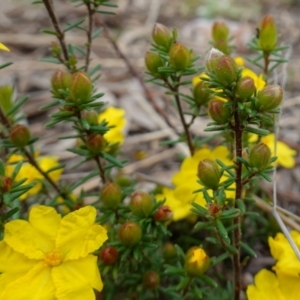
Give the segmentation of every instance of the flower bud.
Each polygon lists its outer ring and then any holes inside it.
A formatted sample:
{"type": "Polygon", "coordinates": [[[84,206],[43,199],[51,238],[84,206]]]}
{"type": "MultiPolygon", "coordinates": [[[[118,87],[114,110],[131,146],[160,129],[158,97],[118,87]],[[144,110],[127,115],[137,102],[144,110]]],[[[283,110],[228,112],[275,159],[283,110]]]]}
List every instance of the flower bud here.
{"type": "Polygon", "coordinates": [[[242,99],[247,99],[253,95],[255,91],[255,84],[253,78],[246,76],[247,77],[242,77],[238,82],[236,88],[236,96],[242,99]]]}
{"type": "Polygon", "coordinates": [[[99,117],[97,112],[93,110],[89,111],[88,110],[85,110],[81,111],[81,117],[87,121],[87,122],[90,126],[97,125],[98,125],[98,117],[99,117]]]}
{"type": "Polygon", "coordinates": [[[122,225],[120,229],[119,230],[119,238],[121,242],[125,245],[130,247],[135,245],[138,244],[141,239],[142,235],[142,231],[140,226],[137,223],[129,221],[122,225]]]}
{"type": "Polygon", "coordinates": [[[58,69],[53,75],[51,79],[52,91],[55,97],[63,97],[63,95],[61,92],[61,90],[65,90],[69,88],[71,83],[72,75],[69,73],[58,69]]]}
{"type": "Polygon", "coordinates": [[[227,103],[223,101],[218,99],[214,99],[210,101],[208,105],[208,113],[212,120],[213,120],[219,124],[223,124],[227,123],[230,119],[231,115],[231,111],[230,107],[224,105],[227,103]]]}
{"type": "Polygon", "coordinates": [[[52,42],[51,45],[51,51],[54,55],[54,56],[58,57],[61,53],[61,49],[58,43],[59,42],[52,42]]]}
{"type": "Polygon", "coordinates": [[[25,147],[29,143],[31,136],[31,134],[29,130],[26,126],[21,124],[17,124],[11,129],[10,134],[10,140],[13,145],[19,148],[21,148],[25,147]]]}
{"type": "Polygon", "coordinates": [[[258,109],[263,112],[267,112],[276,108],[281,104],[283,97],[283,89],[278,85],[268,85],[262,90],[258,92],[257,97],[258,100],[256,104],[258,109]]]}
{"type": "Polygon", "coordinates": [[[157,23],[156,23],[152,31],[152,38],[156,45],[161,46],[167,49],[169,49],[170,46],[172,41],[172,37],[170,32],[167,27],[161,24],[157,23]]]}
{"type": "Polygon", "coordinates": [[[0,191],[6,193],[4,192],[8,192],[11,188],[13,183],[13,181],[10,177],[6,176],[1,176],[0,174],[0,191]]]}
{"type": "Polygon", "coordinates": [[[122,192],[119,186],[113,183],[106,183],[102,188],[100,192],[100,198],[106,208],[114,209],[118,207],[121,202],[122,198],[122,192]]]}
{"type": "Polygon", "coordinates": [[[217,63],[222,56],[224,56],[224,53],[223,53],[217,49],[216,48],[212,48],[206,56],[205,61],[206,67],[209,72],[214,72],[214,71],[216,67],[217,63]]]}
{"type": "Polygon", "coordinates": [[[259,27],[259,35],[258,40],[260,48],[264,51],[269,52],[273,50],[276,46],[277,40],[277,28],[274,20],[272,16],[268,15],[261,20],[259,27]]]}
{"type": "Polygon", "coordinates": [[[223,22],[217,22],[219,21],[215,22],[214,23],[212,29],[212,34],[213,40],[215,43],[221,41],[227,41],[227,40],[229,36],[229,29],[227,25],[223,22]]]}
{"type": "Polygon", "coordinates": [[[145,57],[145,63],[148,70],[154,77],[160,77],[160,74],[158,70],[159,67],[163,67],[165,65],[164,61],[157,53],[147,51],[145,57]]]}
{"type": "Polygon", "coordinates": [[[0,87],[0,107],[3,111],[5,115],[11,108],[12,108],[14,104],[13,102],[14,90],[13,86],[9,85],[4,85],[0,87]]]}
{"type": "Polygon", "coordinates": [[[104,148],[105,142],[105,141],[102,135],[95,133],[94,133],[89,136],[88,137],[86,143],[87,148],[91,153],[91,154],[95,155],[99,154],[100,151],[104,148]]]}
{"type": "Polygon", "coordinates": [[[110,265],[114,264],[117,260],[119,255],[117,249],[115,247],[109,246],[101,250],[99,257],[105,264],[110,265]]]}
{"type": "Polygon", "coordinates": [[[223,55],[217,62],[214,71],[214,73],[217,79],[223,84],[227,86],[231,85],[231,84],[237,80],[238,67],[235,61],[231,57],[227,55],[223,55]]]}
{"type": "Polygon", "coordinates": [[[231,51],[231,50],[230,46],[229,46],[227,41],[223,40],[220,40],[216,42],[215,41],[213,45],[214,47],[215,48],[227,55],[230,55],[231,51]]]}
{"type": "Polygon", "coordinates": [[[159,207],[157,211],[153,216],[153,219],[158,222],[164,222],[171,221],[173,217],[173,213],[169,207],[170,206],[163,205],[159,207]]]}
{"type": "Polygon", "coordinates": [[[167,242],[163,245],[162,249],[163,257],[167,260],[169,260],[176,257],[177,256],[177,252],[175,247],[173,243],[169,242],[167,242]]]}
{"type": "Polygon", "coordinates": [[[91,99],[93,87],[92,82],[88,75],[88,74],[85,73],[81,71],[79,71],[72,76],[72,79],[70,87],[70,97],[71,101],[77,104],[81,104],[85,103],[91,99]]]}
{"type": "Polygon", "coordinates": [[[143,286],[147,289],[153,289],[157,287],[159,285],[160,281],[160,277],[158,273],[154,271],[148,271],[144,274],[143,279],[143,286]]]}
{"type": "Polygon", "coordinates": [[[205,105],[209,100],[211,96],[212,95],[204,90],[208,88],[207,84],[203,81],[201,81],[195,85],[193,89],[193,94],[195,103],[200,106],[201,105],[205,105]]]}
{"type": "Polygon", "coordinates": [[[202,275],[206,272],[210,265],[210,260],[209,258],[203,249],[199,247],[193,247],[188,250],[188,251],[186,255],[186,259],[184,268],[188,274],[188,275],[193,276],[197,276],[197,277],[202,275]]]}
{"type": "Polygon", "coordinates": [[[149,216],[153,209],[153,201],[150,195],[147,193],[140,191],[139,191],[132,194],[130,202],[130,210],[131,210],[133,214],[141,218],[149,216]]]}
{"type": "Polygon", "coordinates": [[[221,173],[219,167],[216,162],[208,159],[204,159],[199,163],[198,168],[198,176],[202,184],[206,187],[211,189],[215,189],[218,187],[221,177],[221,173]]]}
{"type": "Polygon", "coordinates": [[[170,64],[174,69],[178,71],[182,71],[189,67],[191,63],[191,52],[187,47],[182,44],[178,43],[176,43],[172,45],[172,46],[169,53],[169,60],[170,64]]]}
{"type": "Polygon", "coordinates": [[[271,156],[271,152],[269,148],[266,144],[262,143],[260,143],[256,145],[250,150],[249,157],[249,162],[250,166],[258,169],[259,170],[266,169],[264,168],[268,167],[271,156]]]}

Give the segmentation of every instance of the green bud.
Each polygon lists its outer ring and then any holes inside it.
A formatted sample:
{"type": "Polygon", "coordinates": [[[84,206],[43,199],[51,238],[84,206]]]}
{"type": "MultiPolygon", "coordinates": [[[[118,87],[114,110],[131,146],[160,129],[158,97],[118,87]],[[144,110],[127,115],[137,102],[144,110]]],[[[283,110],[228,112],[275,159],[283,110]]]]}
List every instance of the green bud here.
{"type": "Polygon", "coordinates": [[[162,250],[163,256],[166,260],[170,260],[176,257],[177,256],[177,252],[175,247],[173,243],[169,242],[167,242],[163,245],[162,250]]]}
{"type": "Polygon", "coordinates": [[[60,90],[64,90],[69,89],[71,83],[72,77],[73,76],[69,73],[58,69],[53,75],[51,79],[52,91],[55,97],[63,97],[63,95],[60,90]]]}
{"type": "Polygon", "coordinates": [[[253,168],[257,168],[258,170],[262,170],[268,167],[271,156],[271,152],[269,148],[266,144],[262,143],[259,143],[252,148],[249,154],[249,163],[253,168]]]}
{"type": "Polygon", "coordinates": [[[197,105],[203,105],[207,104],[207,103],[211,97],[211,94],[203,90],[208,88],[207,84],[203,81],[200,81],[199,83],[194,86],[193,91],[194,100],[197,105]]]}
{"type": "Polygon", "coordinates": [[[231,51],[231,50],[230,46],[229,46],[227,41],[223,40],[219,40],[219,41],[214,42],[213,46],[220,51],[227,55],[230,55],[231,51]]]}
{"type": "Polygon", "coordinates": [[[157,23],[156,23],[152,31],[152,38],[154,42],[155,42],[157,46],[161,46],[167,49],[168,50],[171,44],[172,40],[172,36],[170,32],[167,27],[161,24],[157,23]]]}
{"type": "Polygon", "coordinates": [[[209,115],[212,119],[213,120],[219,124],[227,124],[231,117],[231,111],[230,107],[224,105],[227,103],[221,100],[215,98],[211,100],[208,105],[208,113],[209,115]]]}
{"type": "Polygon", "coordinates": [[[212,48],[208,53],[206,56],[205,60],[205,64],[208,71],[210,72],[214,72],[215,69],[218,61],[219,61],[220,58],[224,56],[224,53],[223,53],[217,49],[216,48],[212,48]]]}
{"type": "Polygon", "coordinates": [[[219,81],[226,86],[230,85],[237,80],[238,67],[235,61],[231,57],[227,55],[223,55],[217,62],[215,67],[214,72],[215,75],[218,80],[219,81]]]}
{"type": "Polygon", "coordinates": [[[86,143],[87,148],[91,153],[91,154],[95,155],[99,154],[100,151],[104,148],[105,144],[105,140],[102,135],[96,133],[92,133],[92,134],[88,136],[86,143]]]}
{"type": "Polygon", "coordinates": [[[88,110],[85,110],[81,111],[81,117],[87,121],[90,126],[97,125],[98,125],[98,114],[97,112],[93,110],[89,111],[88,110]]]}
{"type": "Polygon", "coordinates": [[[81,104],[85,103],[90,100],[91,96],[92,96],[93,86],[92,82],[88,75],[85,72],[79,71],[72,76],[72,79],[70,89],[70,100],[76,104],[81,104]]]}
{"type": "Polygon", "coordinates": [[[147,193],[140,191],[139,191],[132,194],[130,202],[130,209],[134,215],[135,215],[142,218],[144,217],[148,217],[152,211],[153,209],[154,204],[152,199],[150,195],[147,193]]]}
{"type": "Polygon", "coordinates": [[[236,96],[242,99],[247,99],[253,95],[255,91],[255,85],[254,81],[251,77],[247,76],[246,77],[242,77],[238,82],[236,88],[236,96]]]}
{"type": "Polygon", "coordinates": [[[147,289],[155,289],[160,283],[160,277],[158,273],[154,271],[148,271],[144,274],[143,279],[143,286],[147,289]]]}
{"type": "Polygon", "coordinates": [[[165,65],[164,61],[157,53],[147,51],[145,57],[145,63],[148,70],[154,77],[159,77],[161,76],[158,70],[159,67],[163,67],[165,65]]]}
{"type": "Polygon", "coordinates": [[[13,98],[14,90],[13,86],[9,85],[5,85],[0,87],[0,107],[3,111],[6,114],[13,106],[13,98]]]}
{"type": "Polygon", "coordinates": [[[122,192],[119,186],[113,183],[106,183],[102,188],[100,192],[100,198],[106,208],[114,209],[118,207],[121,202],[122,198],[122,192]]]}
{"type": "Polygon", "coordinates": [[[31,134],[29,130],[26,126],[21,124],[17,124],[11,129],[10,134],[10,140],[12,144],[16,147],[21,148],[25,147],[29,142],[31,138],[31,134]]]}
{"type": "Polygon", "coordinates": [[[212,29],[212,35],[214,43],[216,43],[220,41],[227,41],[229,36],[229,29],[227,25],[223,22],[217,22],[219,21],[215,22],[214,23],[212,29]]]}
{"type": "Polygon", "coordinates": [[[169,60],[170,64],[174,69],[178,71],[182,71],[189,67],[191,63],[191,52],[187,47],[182,44],[178,43],[176,43],[172,45],[172,46],[169,53],[169,60]]]}
{"type": "Polygon", "coordinates": [[[113,265],[117,260],[119,255],[117,249],[115,247],[111,246],[108,246],[101,250],[99,257],[106,265],[113,265]]]}
{"type": "Polygon", "coordinates": [[[208,159],[204,159],[199,163],[198,168],[198,176],[202,184],[206,187],[210,189],[217,189],[221,178],[221,173],[219,167],[216,162],[208,159]]]}
{"type": "Polygon", "coordinates": [[[164,205],[163,205],[159,207],[158,208],[156,212],[153,216],[153,219],[158,222],[164,222],[171,221],[173,217],[173,213],[169,207],[170,206],[164,205]]]}
{"type": "Polygon", "coordinates": [[[281,104],[283,97],[283,89],[278,85],[268,85],[262,90],[258,92],[257,97],[257,101],[256,105],[259,110],[259,111],[266,112],[270,111],[276,108],[281,104]]]}
{"type": "Polygon", "coordinates": [[[268,15],[261,20],[259,27],[259,35],[258,40],[260,48],[264,51],[269,52],[273,50],[276,46],[277,40],[277,28],[274,20],[272,16],[268,15]]]}
{"type": "Polygon", "coordinates": [[[142,232],[141,228],[137,223],[129,221],[122,225],[119,230],[119,238],[121,242],[125,245],[130,247],[133,246],[134,246],[140,242],[142,236],[142,232]]]}
{"type": "Polygon", "coordinates": [[[205,273],[209,267],[210,265],[210,260],[206,253],[202,248],[198,247],[193,247],[188,250],[188,251],[186,255],[186,259],[184,268],[188,274],[188,275],[193,276],[199,277],[205,273]]]}
{"type": "Polygon", "coordinates": [[[10,177],[6,176],[1,176],[0,174],[0,192],[5,193],[9,191],[10,191],[11,187],[12,187],[13,181],[10,177]]]}

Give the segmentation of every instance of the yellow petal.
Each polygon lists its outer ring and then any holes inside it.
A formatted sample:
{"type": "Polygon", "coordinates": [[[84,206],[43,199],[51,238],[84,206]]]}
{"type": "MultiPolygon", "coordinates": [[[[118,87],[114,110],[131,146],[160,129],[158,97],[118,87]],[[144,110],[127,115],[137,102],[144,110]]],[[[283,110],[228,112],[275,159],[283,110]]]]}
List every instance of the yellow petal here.
{"type": "Polygon", "coordinates": [[[95,296],[93,288],[101,292],[103,285],[97,264],[97,257],[92,255],[88,255],[87,257],[72,261],[68,261],[63,263],[57,267],[52,269],[52,276],[56,291],[56,298],[60,300],[83,300],[94,300],[95,296]]]}
{"type": "Polygon", "coordinates": [[[96,213],[96,209],[91,206],[87,206],[66,215],[62,220],[60,229],[58,231],[56,242],[56,249],[65,255],[65,260],[72,260],[87,256],[90,253],[94,251],[100,247],[107,238],[106,229],[100,225],[95,224],[96,213]]]}
{"type": "Polygon", "coordinates": [[[8,52],[10,51],[9,48],[7,48],[4,44],[0,43],[0,50],[2,50],[8,52]]]}
{"type": "MultiPolygon", "coordinates": [[[[59,165],[58,159],[54,157],[44,156],[46,157],[41,157],[38,159],[38,163],[41,168],[43,171],[47,171],[54,167],[55,167],[59,165]]],[[[57,169],[59,170],[55,170],[49,173],[49,175],[53,181],[57,182],[60,178],[61,175],[63,171],[63,169],[57,169]]]]}
{"type": "Polygon", "coordinates": [[[295,276],[286,276],[279,274],[277,274],[278,281],[279,283],[280,289],[284,297],[289,300],[299,300],[300,298],[300,288],[299,290],[300,283],[300,279],[299,275],[295,276]]]}
{"type": "Polygon", "coordinates": [[[54,244],[59,227],[60,227],[61,217],[56,211],[53,207],[39,205],[34,207],[30,210],[29,219],[29,221],[32,226],[46,238],[52,240],[54,244]]]}
{"type": "Polygon", "coordinates": [[[53,282],[51,276],[51,268],[45,266],[44,262],[43,261],[37,262],[35,266],[24,276],[17,279],[8,284],[0,296],[0,300],[35,300],[55,300],[55,292],[53,282]]]}
{"type": "Polygon", "coordinates": [[[243,58],[241,57],[235,57],[234,59],[237,65],[241,67],[245,65],[245,62],[243,58]]]}

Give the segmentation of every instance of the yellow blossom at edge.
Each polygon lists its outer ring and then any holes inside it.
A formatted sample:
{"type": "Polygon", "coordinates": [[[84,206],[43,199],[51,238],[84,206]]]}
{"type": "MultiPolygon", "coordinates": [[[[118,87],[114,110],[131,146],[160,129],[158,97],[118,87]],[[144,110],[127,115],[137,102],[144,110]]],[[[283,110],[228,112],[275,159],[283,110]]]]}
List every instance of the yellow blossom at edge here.
{"type": "Polygon", "coordinates": [[[2,43],[0,43],[0,50],[2,50],[8,52],[10,51],[9,48],[8,48],[2,43]]]}

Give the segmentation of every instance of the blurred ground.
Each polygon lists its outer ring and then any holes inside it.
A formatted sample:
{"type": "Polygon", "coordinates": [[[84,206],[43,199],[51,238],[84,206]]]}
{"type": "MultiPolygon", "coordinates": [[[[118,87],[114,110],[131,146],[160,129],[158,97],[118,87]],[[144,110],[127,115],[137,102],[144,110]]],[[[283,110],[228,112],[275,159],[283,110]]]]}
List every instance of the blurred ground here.
{"type": "MultiPolygon", "coordinates": [[[[294,150],[300,151],[300,62],[299,58],[300,48],[300,2],[289,0],[240,1],[234,0],[185,0],[118,0],[119,7],[116,11],[116,16],[103,16],[103,20],[108,26],[112,36],[140,74],[144,77],[144,66],[143,59],[145,51],[150,48],[150,33],[155,22],[163,23],[170,28],[175,27],[179,28],[180,40],[194,49],[195,53],[201,55],[200,65],[203,61],[203,57],[209,48],[210,32],[212,24],[215,20],[223,20],[227,22],[235,38],[236,54],[243,55],[252,55],[247,49],[247,44],[255,34],[255,29],[261,17],[266,14],[272,14],[276,19],[280,33],[280,43],[291,45],[290,51],[286,51],[286,57],[290,59],[290,63],[284,66],[275,74],[273,81],[285,85],[286,95],[280,122],[281,128],[280,135],[294,150]]],[[[53,36],[42,34],[41,29],[52,28],[43,5],[31,5],[25,0],[2,0],[0,4],[0,40],[11,49],[10,53],[1,53],[0,62],[14,61],[13,65],[1,71],[0,84],[11,83],[15,85],[18,96],[29,95],[30,99],[23,108],[34,135],[42,137],[37,145],[40,152],[59,155],[62,161],[69,163],[74,155],[64,150],[74,145],[74,141],[66,140],[57,140],[58,136],[71,130],[68,126],[58,126],[45,131],[43,126],[51,111],[43,112],[38,108],[50,101],[51,96],[49,91],[51,74],[59,67],[51,63],[39,62],[40,58],[48,56],[51,42],[55,40],[53,36]]],[[[119,58],[109,42],[101,36],[94,41],[92,56],[94,66],[99,62],[102,66],[102,75],[98,83],[98,91],[106,93],[103,100],[126,109],[128,121],[126,142],[123,148],[123,157],[131,159],[123,172],[151,181],[170,184],[171,175],[178,169],[179,162],[176,153],[187,154],[186,149],[183,144],[174,149],[160,146],[160,141],[176,137],[146,99],[140,84],[128,70],[123,60],[119,58]],[[140,161],[137,157],[138,151],[145,151],[146,157],[140,161]]],[[[300,189],[300,161],[298,156],[297,167],[292,170],[280,169],[278,173],[279,191],[279,199],[282,206],[296,213],[299,213],[300,189]]],[[[60,23],[65,24],[85,15],[84,7],[76,8],[66,0],[54,1],[55,7],[60,23]]],[[[166,105],[169,100],[162,89],[147,84],[151,94],[163,110],[169,114],[172,122],[180,127],[173,109],[166,105]]],[[[85,42],[84,33],[78,31],[67,34],[67,42],[83,46],[85,42]]],[[[193,132],[203,137],[206,118],[193,126],[193,132]]],[[[87,169],[81,168],[74,173],[64,175],[64,179],[80,178],[87,169]]],[[[92,182],[85,188],[91,191],[99,182],[92,182]]]]}

